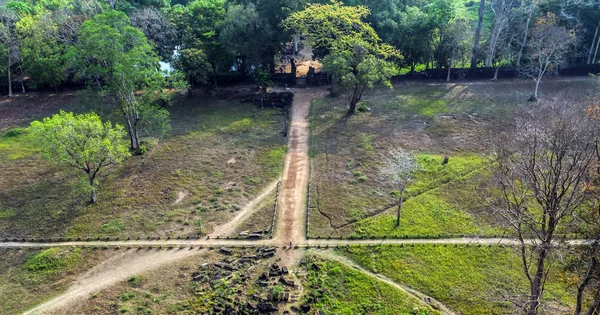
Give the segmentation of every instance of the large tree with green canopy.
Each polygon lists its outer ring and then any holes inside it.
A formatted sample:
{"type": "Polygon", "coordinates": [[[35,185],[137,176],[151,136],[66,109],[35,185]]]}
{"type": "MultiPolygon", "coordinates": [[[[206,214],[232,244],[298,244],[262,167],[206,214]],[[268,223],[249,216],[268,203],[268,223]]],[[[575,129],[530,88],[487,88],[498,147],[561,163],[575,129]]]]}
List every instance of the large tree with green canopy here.
{"type": "Polygon", "coordinates": [[[127,142],[123,139],[126,133],[122,126],[117,124],[113,126],[111,122],[107,121],[103,123],[95,113],[77,115],[63,111],[40,121],[33,121],[28,129],[39,144],[42,156],[59,164],[65,165],[84,172],[91,192],[90,203],[96,203],[97,175],[106,166],[119,163],[130,156],[127,146],[127,142]]]}
{"type": "Polygon", "coordinates": [[[330,4],[308,4],[304,10],[292,13],[283,23],[286,29],[308,36],[308,41],[315,51],[315,55],[321,58],[327,55],[331,50],[335,42],[341,38],[358,38],[365,42],[374,44],[379,42],[380,38],[371,25],[363,20],[369,15],[369,9],[364,6],[346,6],[338,1],[334,1],[330,4]]]}
{"type": "Polygon", "coordinates": [[[71,49],[69,56],[79,77],[87,80],[91,89],[96,90],[104,95],[113,97],[118,105],[119,113],[123,116],[130,139],[130,146],[132,150],[141,150],[139,136],[140,124],[150,123],[149,118],[163,120],[157,124],[168,127],[169,113],[153,103],[158,98],[167,98],[168,94],[163,92],[168,82],[160,71],[158,63],[159,59],[141,31],[131,25],[129,18],[122,12],[112,10],[95,16],[90,20],[83,23],[79,32],[79,44],[71,49]]]}

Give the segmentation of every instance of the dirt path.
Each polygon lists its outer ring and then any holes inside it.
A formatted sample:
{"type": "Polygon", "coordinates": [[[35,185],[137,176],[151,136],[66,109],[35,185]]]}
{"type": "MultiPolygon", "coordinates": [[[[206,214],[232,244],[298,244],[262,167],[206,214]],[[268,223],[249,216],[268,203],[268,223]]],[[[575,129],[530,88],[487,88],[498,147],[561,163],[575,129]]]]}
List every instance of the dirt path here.
{"type": "MultiPolygon", "coordinates": [[[[99,291],[135,275],[202,252],[198,247],[213,247],[228,246],[232,247],[274,245],[284,249],[276,252],[281,261],[280,265],[291,267],[304,254],[304,250],[286,248],[290,243],[301,248],[317,246],[321,247],[354,245],[447,244],[469,244],[514,245],[518,244],[518,240],[507,238],[483,238],[423,239],[348,240],[332,239],[305,240],[305,225],[306,197],[310,171],[308,152],[309,148],[309,112],[312,99],[324,95],[326,90],[321,88],[295,90],[289,134],[288,152],[286,156],[283,176],[281,181],[276,229],[272,240],[254,240],[216,239],[216,237],[233,232],[242,220],[247,217],[262,200],[276,187],[276,183],[272,183],[256,198],[247,205],[231,222],[215,227],[211,238],[194,240],[139,240],[117,241],[82,241],[47,243],[27,242],[0,242],[0,247],[34,248],[64,246],[113,246],[130,247],[145,246],[145,250],[131,249],[98,265],[80,278],[67,292],[27,312],[26,314],[39,314],[57,312],[61,309],[88,297],[94,292],[99,291]],[[148,246],[161,249],[149,251],[148,246]],[[178,249],[181,246],[189,248],[178,249]]],[[[380,275],[371,273],[346,261],[342,261],[356,269],[417,297],[447,314],[454,314],[442,304],[425,295],[400,285],[380,275]],[[439,303],[438,307],[431,303],[439,303]]],[[[568,240],[567,245],[578,245],[590,242],[589,240],[568,240]]],[[[339,261],[344,258],[331,256],[339,261]]],[[[526,242],[533,243],[534,239],[526,242]]]]}
{"type": "Polygon", "coordinates": [[[256,206],[260,203],[272,192],[276,189],[278,181],[275,181],[265,188],[262,193],[253,200],[246,205],[232,220],[227,223],[220,226],[215,227],[213,231],[210,235],[212,237],[223,236],[230,233],[234,231],[238,224],[254,213],[257,209],[258,210],[256,206]]]}
{"type": "Polygon", "coordinates": [[[169,253],[154,251],[144,251],[140,253],[132,252],[126,252],[103,262],[90,270],[79,278],[65,293],[30,310],[23,314],[49,314],[58,313],[70,305],[89,298],[94,293],[123,281],[133,276],[159,267],[163,265],[201,253],[202,251],[177,250],[169,253]]]}
{"type": "Polygon", "coordinates": [[[330,250],[322,253],[325,258],[337,261],[373,278],[377,279],[391,285],[397,289],[418,300],[425,306],[429,306],[445,315],[457,315],[441,302],[425,294],[405,286],[397,283],[390,279],[382,275],[371,272],[363,268],[345,257],[334,254],[330,250]]]}
{"type": "MultiPolygon", "coordinates": [[[[49,314],[58,313],[63,309],[79,301],[89,298],[93,293],[107,288],[131,277],[182,259],[205,252],[207,250],[193,250],[187,248],[183,249],[174,249],[158,251],[138,250],[130,250],[101,263],[83,275],[63,294],[28,311],[23,314],[49,314]]],[[[243,218],[247,216],[276,186],[278,182],[273,182],[261,194],[245,206],[241,212],[231,221],[215,228],[212,234],[221,235],[233,232],[243,218]]],[[[245,245],[255,245],[253,241],[232,241],[214,239],[210,240],[189,240],[159,241],[155,244],[147,240],[145,245],[156,246],[163,246],[167,248],[171,245],[175,247],[194,244],[210,246],[245,245]]],[[[33,243],[0,243],[0,247],[7,247],[11,245],[20,247],[78,246],[81,242],[66,242],[61,245],[61,243],[39,243],[35,246],[28,246],[33,243]]],[[[144,241],[123,241],[113,245],[124,246],[141,246],[144,241]]],[[[90,246],[102,246],[108,242],[83,242],[90,246]]]]}
{"type": "MultiPolygon", "coordinates": [[[[198,250],[202,247],[251,247],[268,245],[287,249],[290,243],[278,239],[266,240],[209,239],[191,240],[164,240],[158,240],[102,241],[81,241],[48,243],[26,242],[0,242],[0,248],[39,248],[62,247],[102,247],[106,246],[110,248],[119,247],[127,251],[137,251],[137,246],[144,247],[147,251],[151,245],[153,250],[162,250],[166,253],[171,253],[177,250],[181,246],[198,250]],[[127,246],[131,249],[126,250],[127,246]]],[[[461,238],[419,239],[367,239],[357,240],[339,239],[301,240],[294,243],[294,247],[307,248],[334,246],[344,246],[400,245],[494,245],[513,246],[521,244],[517,239],[509,238],[478,238],[467,237],[461,238]]],[[[564,245],[575,246],[592,244],[595,240],[579,239],[573,239],[560,242],[556,242],[556,246],[564,245]]],[[[524,241],[528,245],[535,244],[536,240],[530,239],[524,241]]],[[[291,250],[298,252],[300,250],[291,250]]]]}
{"type": "MultiPolygon", "coordinates": [[[[283,244],[295,244],[302,243],[305,239],[305,225],[304,220],[307,191],[310,169],[308,153],[309,149],[309,114],[311,102],[314,98],[323,95],[327,90],[323,88],[309,88],[305,89],[294,89],[294,97],[289,130],[288,151],[286,157],[280,189],[279,210],[279,218],[274,239],[283,244]]],[[[289,250],[283,252],[280,257],[283,265],[291,266],[298,257],[298,251],[289,250]]]]}

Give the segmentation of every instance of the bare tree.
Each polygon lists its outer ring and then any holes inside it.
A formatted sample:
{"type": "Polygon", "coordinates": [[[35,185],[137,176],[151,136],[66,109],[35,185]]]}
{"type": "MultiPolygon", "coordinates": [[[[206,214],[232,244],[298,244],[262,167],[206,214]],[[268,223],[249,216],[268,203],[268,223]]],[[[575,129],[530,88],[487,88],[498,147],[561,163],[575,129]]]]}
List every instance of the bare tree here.
{"type": "Polygon", "coordinates": [[[135,10],[129,15],[132,25],[140,29],[155,46],[158,53],[163,60],[168,60],[172,57],[175,46],[175,40],[176,34],[175,30],[166,16],[162,12],[155,8],[151,7],[144,7],[135,10]]]}
{"type": "Polygon", "coordinates": [[[521,9],[527,16],[523,30],[523,38],[520,44],[519,51],[516,60],[516,65],[518,68],[521,64],[521,61],[524,49],[527,45],[527,40],[529,36],[529,32],[531,21],[532,16],[539,4],[539,0],[531,0],[523,2],[521,9]]]}
{"type": "Polygon", "coordinates": [[[494,13],[494,20],[490,36],[488,51],[485,62],[485,67],[490,67],[491,63],[494,58],[496,49],[500,35],[506,26],[507,28],[510,12],[513,5],[513,0],[492,0],[490,4],[490,8],[494,13]]]}
{"type": "Polygon", "coordinates": [[[583,210],[582,204],[586,202],[590,167],[595,157],[596,135],[595,129],[585,116],[585,109],[578,105],[565,102],[556,102],[551,104],[541,104],[519,114],[515,127],[509,132],[494,137],[495,147],[495,156],[492,170],[494,185],[489,188],[489,195],[496,203],[492,203],[494,211],[504,219],[507,225],[516,235],[519,241],[518,249],[521,259],[523,271],[529,283],[529,297],[522,307],[530,315],[536,314],[540,306],[545,285],[550,268],[549,258],[559,240],[556,233],[569,228],[567,220],[583,210]]]}
{"type": "Polygon", "coordinates": [[[413,180],[413,174],[420,168],[413,154],[402,150],[403,149],[390,149],[387,155],[383,155],[383,165],[380,172],[387,178],[393,182],[397,189],[394,193],[397,198],[397,215],[396,228],[400,225],[401,212],[404,192],[407,186],[413,180]]]}
{"type": "Polygon", "coordinates": [[[527,49],[527,65],[521,69],[521,75],[528,77],[533,78],[536,83],[534,93],[530,99],[533,101],[538,100],[539,85],[550,67],[558,66],[566,53],[570,50],[571,46],[575,41],[574,35],[565,28],[557,24],[557,17],[551,12],[537,20],[535,26],[532,30],[527,49]]]}
{"type": "Polygon", "coordinates": [[[497,59],[496,64],[496,69],[492,81],[497,81],[500,68],[506,62],[513,60],[515,49],[515,45],[517,34],[515,33],[516,29],[515,28],[507,27],[499,36],[497,49],[495,58],[497,59]]]}

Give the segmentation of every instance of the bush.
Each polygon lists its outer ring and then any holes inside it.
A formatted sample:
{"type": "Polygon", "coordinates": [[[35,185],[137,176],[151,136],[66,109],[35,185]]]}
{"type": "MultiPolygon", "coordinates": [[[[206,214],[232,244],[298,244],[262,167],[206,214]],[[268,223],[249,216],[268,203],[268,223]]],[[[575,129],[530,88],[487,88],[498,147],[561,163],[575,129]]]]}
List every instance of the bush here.
{"type": "Polygon", "coordinates": [[[358,106],[356,110],[356,111],[361,112],[365,112],[369,110],[369,109],[366,105],[362,104],[358,106]]]}
{"type": "Polygon", "coordinates": [[[4,133],[2,136],[3,137],[7,138],[16,137],[26,133],[27,129],[23,128],[13,128],[4,133]]]}

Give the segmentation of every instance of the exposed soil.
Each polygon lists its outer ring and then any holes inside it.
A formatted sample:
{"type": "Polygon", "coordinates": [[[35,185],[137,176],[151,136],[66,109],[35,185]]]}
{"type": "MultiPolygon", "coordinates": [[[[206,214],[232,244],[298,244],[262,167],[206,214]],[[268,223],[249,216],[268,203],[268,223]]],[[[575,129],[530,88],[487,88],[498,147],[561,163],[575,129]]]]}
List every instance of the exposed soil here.
{"type": "MultiPolygon", "coordinates": [[[[312,99],[321,96],[327,91],[323,88],[311,89],[294,90],[295,95],[292,110],[291,121],[289,127],[288,151],[286,157],[281,186],[279,205],[279,219],[277,224],[275,240],[283,244],[297,244],[305,240],[305,226],[304,222],[308,180],[310,172],[310,164],[308,155],[309,143],[309,112],[312,99]]],[[[281,252],[282,265],[292,265],[297,258],[298,251],[289,250],[281,252]]]]}
{"type": "Polygon", "coordinates": [[[93,293],[111,286],[129,278],[132,276],[190,256],[199,254],[199,251],[180,250],[167,252],[161,251],[126,252],[103,262],[92,269],[79,278],[65,293],[30,310],[23,314],[49,314],[60,313],[65,308],[72,304],[77,303],[90,297],[93,293]]]}

